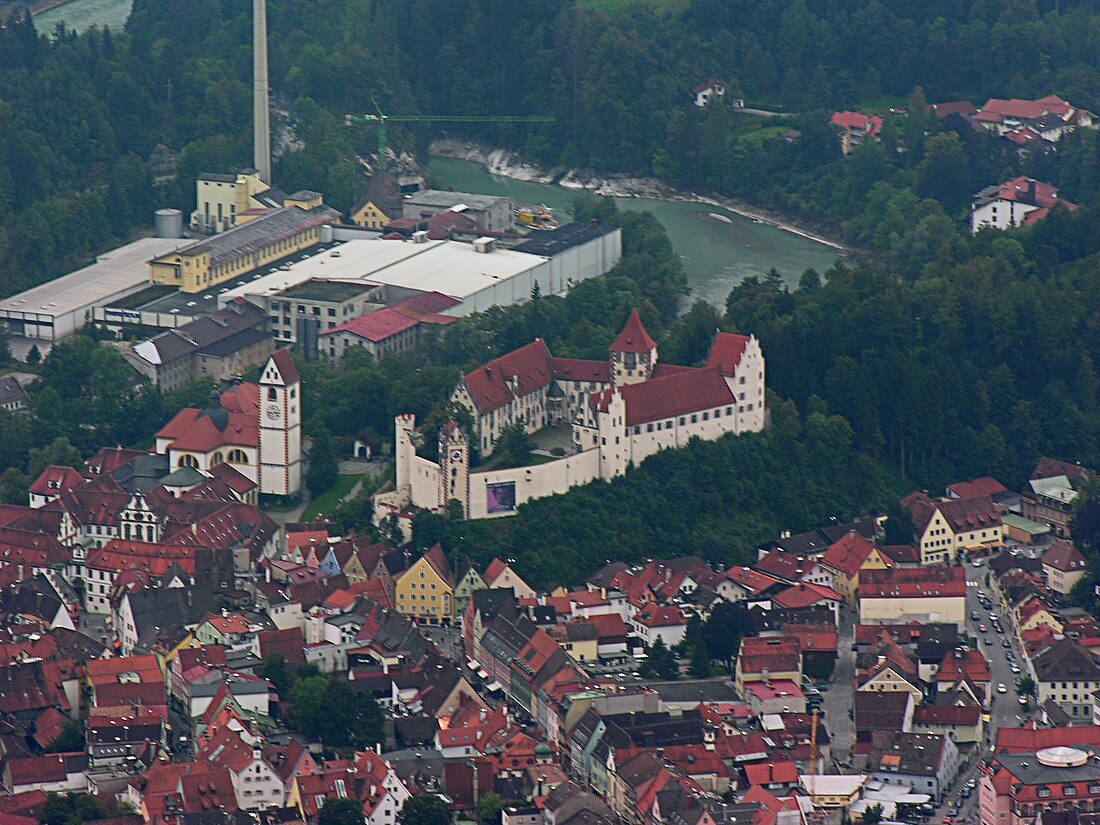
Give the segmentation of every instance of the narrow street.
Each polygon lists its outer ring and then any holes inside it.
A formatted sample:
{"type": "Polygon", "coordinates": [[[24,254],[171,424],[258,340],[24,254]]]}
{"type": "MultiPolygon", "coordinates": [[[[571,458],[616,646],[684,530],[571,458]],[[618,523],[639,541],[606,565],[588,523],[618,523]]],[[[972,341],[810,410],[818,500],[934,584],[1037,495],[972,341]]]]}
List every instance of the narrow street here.
{"type": "MultiPolygon", "coordinates": [[[[823,691],[823,706],[825,710],[825,724],[830,736],[832,757],[842,765],[850,759],[855,733],[852,716],[854,685],[855,654],[853,650],[856,615],[852,609],[845,607],[841,611],[838,629],[837,658],[827,692],[823,691]]],[[[832,772],[832,766],[826,766],[826,772],[832,772]]]]}
{"type": "Polygon", "coordinates": [[[1014,674],[1007,655],[1011,649],[1019,666],[1023,661],[1023,654],[1007,620],[995,600],[990,610],[983,609],[979,599],[979,589],[991,595],[990,590],[985,584],[987,569],[985,564],[976,568],[970,562],[966,566],[967,581],[967,633],[977,641],[977,646],[989,663],[991,678],[990,722],[986,725],[985,740],[961,765],[958,778],[951,791],[945,796],[932,821],[942,822],[952,802],[961,801],[959,812],[955,819],[956,823],[977,823],[980,819],[978,790],[974,790],[968,799],[961,799],[961,791],[969,780],[977,777],[977,763],[989,753],[996,740],[998,730],[1003,727],[1019,727],[1039,716],[1033,702],[1026,708],[1020,705],[1016,685],[1025,672],[1014,674]],[[992,626],[992,616],[997,616],[1003,632],[998,634],[992,626]],[[1002,694],[998,688],[1004,684],[1006,692],[1002,694]],[[1004,640],[1010,641],[1010,647],[1005,647],[1004,640]],[[975,611],[979,617],[976,621],[972,617],[975,611]],[[986,632],[979,630],[984,624],[986,632]]]}

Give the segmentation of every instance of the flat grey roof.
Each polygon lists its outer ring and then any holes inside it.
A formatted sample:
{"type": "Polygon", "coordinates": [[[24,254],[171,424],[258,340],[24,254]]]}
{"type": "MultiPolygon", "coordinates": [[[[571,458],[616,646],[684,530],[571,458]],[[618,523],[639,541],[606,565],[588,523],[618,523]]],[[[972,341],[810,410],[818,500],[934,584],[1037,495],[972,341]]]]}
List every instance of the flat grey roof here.
{"type": "Polygon", "coordinates": [[[348,241],[337,247],[259,279],[232,282],[232,288],[218,296],[219,303],[224,304],[236,297],[275,296],[287,289],[313,279],[361,282],[369,286],[387,285],[422,292],[438,292],[459,300],[541,265],[548,259],[539,256],[498,248],[488,253],[477,253],[472,244],[447,240],[422,242],[372,239],[348,241]]]}
{"type": "Polygon", "coordinates": [[[148,260],[186,246],[190,242],[185,239],[143,238],[100,255],[93,264],[10,297],[0,299],[0,318],[7,312],[34,313],[56,317],[102,303],[138,288],[149,279],[148,260]]]}
{"type": "Polygon", "coordinates": [[[512,248],[516,251],[551,257],[568,249],[585,243],[616,231],[619,228],[595,223],[570,223],[552,230],[543,230],[533,231],[528,239],[512,248]]]}
{"type": "Polygon", "coordinates": [[[475,209],[486,209],[509,198],[501,196],[494,196],[479,194],[438,190],[422,190],[405,198],[405,202],[414,205],[422,205],[427,207],[447,209],[462,204],[475,209]]]}
{"type": "Polygon", "coordinates": [[[312,279],[303,283],[288,288],[279,293],[279,297],[312,301],[324,301],[337,303],[349,300],[375,288],[362,282],[354,283],[312,279]]]}

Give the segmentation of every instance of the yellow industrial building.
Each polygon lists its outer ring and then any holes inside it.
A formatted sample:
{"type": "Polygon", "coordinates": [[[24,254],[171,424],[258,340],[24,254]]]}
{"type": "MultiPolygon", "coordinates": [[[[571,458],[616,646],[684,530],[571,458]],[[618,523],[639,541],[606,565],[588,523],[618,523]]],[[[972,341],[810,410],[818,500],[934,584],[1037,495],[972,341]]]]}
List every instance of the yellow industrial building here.
{"type": "Polygon", "coordinates": [[[250,273],[259,268],[316,245],[322,240],[322,228],[339,221],[339,213],[321,203],[320,196],[315,193],[297,193],[308,197],[302,200],[286,199],[290,205],[261,212],[219,234],[199,240],[149,261],[150,283],[175,287],[186,293],[198,293],[218,284],[250,273]],[[310,207],[298,204],[314,203],[310,207]]]}
{"type": "Polygon", "coordinates": [[[255,169],[246,169],[236,174],[202,173],[196,181],[196,199],[197,207],[190,215],[190,225],[193,231],[209,235],[223,232],[263,215],[268,210],[294,206],[307,210],[322,204],[323,200],[321,194],[307,190],[302,190],[289,196],[263,182],[255,169]]]}

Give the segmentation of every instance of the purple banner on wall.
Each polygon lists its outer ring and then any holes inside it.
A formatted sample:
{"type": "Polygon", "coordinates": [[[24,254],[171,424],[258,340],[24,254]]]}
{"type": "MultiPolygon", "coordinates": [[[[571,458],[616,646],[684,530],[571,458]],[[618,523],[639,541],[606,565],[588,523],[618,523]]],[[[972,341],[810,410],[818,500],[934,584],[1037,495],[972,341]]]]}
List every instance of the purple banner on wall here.
{"type": "Polygon", "coordinates": [[[515,482],[509,482],[491,483],[486,485],[487,505],[487,513],[492,514],[508,512],[514,512],[516,508],[515,482]]]}

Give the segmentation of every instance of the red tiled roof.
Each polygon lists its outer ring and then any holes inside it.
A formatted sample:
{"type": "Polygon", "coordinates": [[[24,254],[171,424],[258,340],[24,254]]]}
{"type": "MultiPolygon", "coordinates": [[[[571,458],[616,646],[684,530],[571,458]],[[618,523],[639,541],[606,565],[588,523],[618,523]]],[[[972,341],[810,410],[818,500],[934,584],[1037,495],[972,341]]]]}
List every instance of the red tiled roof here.
{"type": "Polygon", "coordinates": [[[803,558],[780,549],[772,551],[754,565],[755,569],[770,576],[797,582],[818,564],[814,561],[803,558]]]}
{"type": "Polygon", "coordinates": [[[780,583],[777,579],[746,567],[734,566],[725,572],[724,576],[747,590],[754,595],[758,595],[773,586],[780,583]]]}
{"type": "Polygon", "coordinates": [[[1087,725],[1086,726],[1059,728],[1017,728],[1003,727],[999,729],[995,749],[996,753],[1032,753],[1047,748],[1084,745],[1091,746],[1100,746],[1100,726],[1087,725]]]}
{"type": "Polygon", "coordinates": [[[10,781],[13,788],[20,786],[44,783],[64,782],[66,778],[66,757],[73,754],[51,754],[47,756],[11,759],[8,763],[8,770],[10,774],[10,781]]]}
{"type": "Polygon", "coordinates": [[[46,468],[29,488],[30,493],[42,496],[55,497],[64,491],[84,484],[85,480],[78,471],[71,467],[52,465],[46,468]]]}
{"type": "Polygon", "coordinates": [[[984,496],[975,498],[954,500],[940,503],[935,505],[943,517],[955,532],[968,532],[985,527],[996,527],[1002,524],[1000,515],[989,496],[984,496]]]}
{"type": "Polygon", "coordinates": [[[1062,202],[1070,206],[1069,202],[1059,201],[1056,187],[1024,176],[1020,176],[1000,184],[994,196],[1001,200],[1014,201],[1047,208],[1052,207],[1055,203],[1062,202]]]}
{"type": "Polygon", "coordinates": [[[711,78],[703,82],[696,84],[692,89],[693,94],[697,94],[709,88],[716,87],[714,88],[731,89],[730,85],[726,82],[715,78],[711,78]]]}
{"type": "Polygon", "coordinates": [[[977,108],[969,101],[962,100],[937,104],[933,104],[933,108],[937,117],[943,119],[953,114],[957,114],[967,117],[973,116],[977,112],[977,108]]]}
{"type": "Polygon", "coordinates": [[[937,705],[928,703],[923,703],[915,707],[913,720],[913,724],[940,725],[959,725],[968,726],[977,725],[981,717],[982,709],[976,706],[937,705]]]}
{"type": "Polygon", "coordinates": [[[382,342],[400,333],[413,329],[418,326],[418,321],[388,307],[386,307],[354,319],[322,333],[322,335],[334,335],[346,332],[376,343],[382,342]]]}
{"type": "Polygon", "coordinates": [[[609,639],[614,639],[627,636],[630,632],[619,613],[593,615],[587,619],[588,623],[592,624],[596,629],[598,639],[602,640],[609,639]]]}
{"type": "Polygon", "coordinates": [[[254,489],[259,485],[245,476],[228,463],[221,463],[209,470],[213,477],[225,484],[237,494],[242,495],[254,489]]]}
{"type": "Polygon", "coordinates": [[[842,597],[830,588],[820,585],[809,583],[800,583],[772,596],[772,602],[782,608],[793,609],[805,608],[823,601],[832,600],[838,602],[842,601],[842,597]]]}
{"type": "Polygon", "coordinates": [[[271,357],[280,373],[286,385],[294,384],[300,380],[299,374],[288,349],[280,349],[272,353],[271,357]]]}
{"type": "Polygon", "coordinates": [[[504,355],[466,375],[464,382],[478,411],[484,415],[509,403],[515,398],[526,395],[548,385],[552,379],[551,358],[548,348],[542,339],[537,339],[531,343],[504,355]],[[514,379],[517,393],[513,394],[511,384],[514,379]]]}
{"type": "Polygon", "coordinates": [[[896,565],[906,563],[920,563],[920,549],[914,545],[887,545],[878,547],[879,552],[882,557],[891,561],[896,565]]]}
{"type": "Polygon", "coordinates": [[[873,544],[853,529],[829,548],[821,559],[821,564],[842,572],[850,578],[855,575],[874,548],[873,544]]]}
{"type": "Polygon", "coordinates": [[[550,364],[554,377],[566,381],[587,381],[607,384],[611,382],[610,371],[610,363],[605,360],[590,360],[561,358],[551,357],[550,364]]]}
{"type": "Polygon", "coordinates": [[[162,577],[175,563],[188,577],[193,577],[195,572],[195,546],[172,545],[113,539],[104,547],[91,550],[87,556],[86,567],[118,573],[129,570],[139,570],[155,577],[162,577]]]}
{"type": "Polygon", "coordinates": [[[874,116],[869,117],[861,113],[846,111],[833,114],[830,123],[849,130],[860,131],[876,137],[882,128],[883,122],[881,118],[874,116]]]}
{"type": "Polygon", "coordinates": [[[707,367],[717,367],[723,376],[732,376],[737,368],[750,340],[748,336],[738,335],[719,331],[715,336],[707,362],[707,367]]]}
{"type": "Polygon", "coordinates": [[[622,330],[615,340],[609,347],[609,352],[649,353],[656,348],[656,344],[648,334],[643,325],[637,310],[633,309],[622,330]]]}
{"type": "MultiPolygon", "coordinates": [[[[255,414],[229,412],[228,421],[224,431],[218,429],[209,416],[203,414],[203,409],[185,408],[157,433],[157,439],[171,439],[173,449],[204,453],[223,446],[259,446],[258,419],[255,414]]],[[[256,385],[242,385],[252,387],[258,392],[256,385]]]]}
{"type": "Polygon", "coordinates": [[[978,498],[984,496],[995,496],[1009,491],[997,480],[988,476],[956,483],[948,486],[948,490],[961,499],[978,498]]]}
{"type": "Polygon", "coordinates": [[[339,589],[332,592],[325,600],[323,604],[328,607],[336,609],[343,609],[351,607],[357,601],[357,597],[347,590],[339,589]]]}
{"type": "Polygon", "coordinates": [[[838,631],[834,626],[795,624],[784,624],[782,628],[785,638],[792,638],[798,641],[800,648],[803,652],[836,652],[838,644],[838,631]]]}
{"type": "Polygon", "coordinates": [[[486,570],[484,580],[487,586],[491,587],[498,577],[508,569],[508,565],[498,558],[493,558],[486,570]]]}
{"type": "Polygon", "coordinates": [[[718,367],[707,367],[657,378],[641,383],[627,385],[616,390],[622,394],[626,407],[626,426],[633,426],[716,408],[734,403],[734,396],[718,367]]]}
{"type": "Polygon", "coordinates": [[[54,536],[27,530],[20,530],[2,526],[0,530],[0,562],[4,566],[23,567],[25,576],[29,574],[31,568],[45,568],[67,562],[69,554],[66,549],[54,536]]]}
{"type": "Polygon", "coordinates": [[[1030,477],[1031,481],[1064,475],[1072,481],[1079,479],[1087,479],[1090,471],[1081,465],[1043,456],[1039,461],[1030,477]]]}
{"type": "Polygon", "coordinates": [[[744,767],[747,780],[752,786],[764,786],[774,784],[786,784],[793,785],[798,783],[798,769],[794,762],[788,761],[776,761],[767,763],[748,765],[744,767]]]}
{"type": "Polygon", "coordinates": [[[781,672],[796,671],[800,670],[800,649],[797,640],[780,637],[744,637],[742,641],[739,659],[741,673],[759,673],[766,669],[773,674],[781,672]]]}
{"type": "Polygon", "coordinates": [[[1043,563],[1052,568],[1067,573],[1084,571],[1088,563],[1080,551],[1070,541],[1055,541],[1049,550],[1043,553],[1043,563]]]}
{"type": "Polygon", "coordinates": [[[450,586],[454,586],[453,575],[449,562],[440,544],[437,543],[423,554],[423,557],[441,579],[450,586]]]}
{"type": "Polygon", "coordinates": [[[937,568],[901,568],[882,570],[866,570],[861,574],[860,585],[860,598],[915,598],[958,597],[965,598],[966,592],[965,570],[960,567],[939,567],[937,568]]]}
{"type": "Polygon", "coordinates": [[[1008,99],[990,99],[982,106],[979,118],[983,115],[996,115],[1002,118],[1010,118],[1024,120],[1037,119],[1048,113],[1064,116],[1070,112],[1071,106],[1059,97],[1052,95],[1036,100],[1008,99]]]}
{"type": "Polygon", "coordinates": [[[682,626],[686,625],[686,619],[683,612],[677,605],[665,605],[661,606],[650,604],[644,607],[635,617],[634,621],[645,627],[653,628],[682,626]]]}

